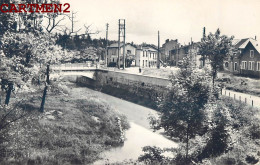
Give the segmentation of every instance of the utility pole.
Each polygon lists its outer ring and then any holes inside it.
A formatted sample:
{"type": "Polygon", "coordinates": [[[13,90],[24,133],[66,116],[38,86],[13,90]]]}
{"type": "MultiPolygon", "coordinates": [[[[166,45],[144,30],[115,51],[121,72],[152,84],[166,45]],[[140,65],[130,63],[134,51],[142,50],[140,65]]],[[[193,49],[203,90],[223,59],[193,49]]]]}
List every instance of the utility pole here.
{"type": "Polygon", "coordinates": [[[123,69],[125,69],[125,64],[126,66],[125,62],[126,58],[125,49],[125,18],[123,21],[124,25],[123,26],[123,69]]]}
{"type": "Polygon", "coordinates": [[[109,25],[107,22],[106,27],[106,46],[105,59],[105,66],[108,67],[108,59],[107,61],[108,53],[108,47],[107,49],[108,45],[108,29],[109,25]]]}
{"type": "Polygon", "coordinates": [[[158,30],[158,48],[157,61],[157,69],[160,69],[160,34],[158,30]]]}
{"type": "Polygon", "coordinates": [[[118,64],[118,69],[120,69],[120,57],[121,49],[120,42],[120,38],[123,37],[123,69],[125,69],[125,19],[119,19],[119,24],[118,39],[118,61],[117,66],[118,64]],[[124,23],[121,23],[122,22],[124,23]]]}
{"type": "Polygon", "coordinates": [[[118,69],[120,69],[120,18],[119,20],[119,25],[118,38],[118,57],[117,61],[118,69]]]}

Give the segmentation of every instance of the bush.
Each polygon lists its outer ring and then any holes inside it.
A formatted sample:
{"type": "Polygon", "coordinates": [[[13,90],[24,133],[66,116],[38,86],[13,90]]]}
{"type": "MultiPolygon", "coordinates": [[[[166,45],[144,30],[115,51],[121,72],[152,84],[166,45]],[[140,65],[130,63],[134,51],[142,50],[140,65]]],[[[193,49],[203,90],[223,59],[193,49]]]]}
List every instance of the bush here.
{"type": "Polygon", "coordinates": [[[145,154],[140,156],[137,161],[144,162],[147,164],[158,163],[163,161],[165,157],[162,155],[163,151],[163,150],[157,147],[153,146],[154,147],[149,146],[143,147],[142,151],[146,153],[145,154]]]}
{"type": "Polygon", "coordinates": [[[253,124],[249,129],[250,137],[253,139],[260,139],[260,125],[258,124],[253,124]]]}

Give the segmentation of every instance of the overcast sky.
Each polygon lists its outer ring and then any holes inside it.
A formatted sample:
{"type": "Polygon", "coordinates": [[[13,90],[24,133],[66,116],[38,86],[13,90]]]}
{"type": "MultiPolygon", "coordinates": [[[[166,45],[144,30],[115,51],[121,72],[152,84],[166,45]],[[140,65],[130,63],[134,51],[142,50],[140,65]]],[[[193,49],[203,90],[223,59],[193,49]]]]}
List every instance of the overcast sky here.
{"type": "Polygon", "coordinates": [[[101,31],[98,35],[92,36],[105,38],[105,24],[109,22],[109,39],[113,40],[117,40],[118,36],[118,18],[126,19],[126,41],[129,42],[133,41],[138,44],[143,42],[157,44],[157,34],[159,29],[161,36],[161,45],[167,38],[172,39],[178,39],[182,44],[190,42],[192,36],[193,41],[199,41],[202,35],[202,30],[205,25],[206,29],[206,32],[215,32],[217,28],[220,28],[221,32],[229,36],[233,35],[237,38],[244,38],[258,36],[260,41],[260,0],[62,0],[63,3],[67,2],[71,4],[71,9],[78,12],[76,20],[80,21],[76,23],[78,27],[83,27],[83,24],[92,24],[93,30],[97,29],[101,31]]]}

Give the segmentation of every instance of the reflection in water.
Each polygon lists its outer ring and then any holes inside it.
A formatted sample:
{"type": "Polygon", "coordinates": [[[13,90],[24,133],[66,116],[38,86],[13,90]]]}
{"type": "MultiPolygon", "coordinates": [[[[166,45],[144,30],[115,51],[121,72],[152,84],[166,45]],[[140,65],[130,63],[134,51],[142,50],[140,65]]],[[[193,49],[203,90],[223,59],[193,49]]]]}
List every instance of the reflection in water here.
{"type": "Polygon", "coordinates": [[[142,147],[147,146],[154,146],[162,148],[170,148],[177,147],[177,144],[172,141],[169,140],[164,137],[163,136],[153,132],[132,122],[130,122],[131,129],[127,130],[125,135],[126,137],[126,141],[125,141],[123,146],[122,147],[114,148],[109,151],[105,152],[102,154],[103,160],[102,160],[95,162],[96,165],[100,164],[104,164],[104,162],[108,162],[109,161],[110,163],[117,162],[122,162],[123,160],[127,160],[131,159],[136,160],[142,153],[143,155],[142,148],[142,147]]]}

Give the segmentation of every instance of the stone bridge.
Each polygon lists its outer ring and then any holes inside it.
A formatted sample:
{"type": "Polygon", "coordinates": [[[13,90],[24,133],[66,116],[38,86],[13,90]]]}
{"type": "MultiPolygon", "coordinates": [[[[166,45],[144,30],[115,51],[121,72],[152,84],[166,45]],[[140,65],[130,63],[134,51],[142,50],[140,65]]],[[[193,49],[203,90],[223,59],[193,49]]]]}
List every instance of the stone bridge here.
{"type": "Polygon", "coordinates": [[[93,79],[94,79],[94,74],[96,70],[100,70],[96,66],[85,64],[63,64],[59,65],[52,65],[51,68],[52,72],[51,73],[51,78],[56,78],[61,76],[64,77],[68,76],[75,77],[83,76],[86,77],[93,79]]]}

